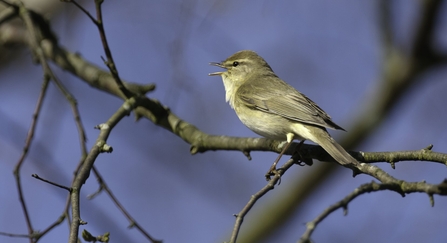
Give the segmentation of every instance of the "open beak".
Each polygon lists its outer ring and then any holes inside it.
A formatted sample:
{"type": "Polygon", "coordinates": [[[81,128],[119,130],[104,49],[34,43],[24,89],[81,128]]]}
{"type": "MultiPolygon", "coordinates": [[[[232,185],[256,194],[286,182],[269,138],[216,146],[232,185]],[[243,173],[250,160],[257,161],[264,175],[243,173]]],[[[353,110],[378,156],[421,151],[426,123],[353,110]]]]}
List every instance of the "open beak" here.
{"type": "MultiPolygon", "coordinates": [[[[213,66],[222,67],[220,68],[225,68],[225,66],[221,63],[213,62],[208,63],[213,66]]],[[[212,72],[214,73],[210,73],[207,75],[212,76],[218,76],[223,74],[225,72],[212,72]]]]}

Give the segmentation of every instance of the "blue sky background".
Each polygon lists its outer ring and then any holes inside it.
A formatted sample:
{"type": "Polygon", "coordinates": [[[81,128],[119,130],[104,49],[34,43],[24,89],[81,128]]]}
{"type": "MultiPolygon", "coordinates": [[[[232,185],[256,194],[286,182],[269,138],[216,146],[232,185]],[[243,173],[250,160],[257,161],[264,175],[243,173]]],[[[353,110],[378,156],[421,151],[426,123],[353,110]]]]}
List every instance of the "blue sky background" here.
{"type": "MultiPolygon", "coordinates": [[[[181,118],[209,134],[248,137],[258,137],[240,122],[225,100],[224,89],[220,78],[206,76],[217,69],[208,62],[223,60],[236,51],[247,49],[255,50],[265,58],[279,76],[320,105],[340,125],[348,131],[357,115],[368,103],[382,98],[373,95],[381,76],[383,57],[381,34],[378,26],[380,9],[377,1],[227,1],[105,1],[103,7],[106,32],[121,78],[142,84],[156,83],[156,90],[147,96],[159,100],[181,118]]],[[[125,118],[113,131],[107,143],[115,148],[113,154],[101,154],[95,164],[112,190],[132,216],[153,236],[166,242],[227,242],[235,220],[232,215],[240,211],[252,195],[265,185],[264,174],[278,154],[263,152],[252,152],[253,161],[248,161],[242,153],[222,151],[191,155],[187,144],[178,137],[144,119],[137,122],[131,117],[125,118]]],[[[360,196],[349,204],[349,214],[345,217],[340,209],[332,214],[316,229],[312,239],[318,242],[442,242],[447,236],[447,198],[435,196],[435,206],[431,208],[427,194],[410,194],[404,198],[393,192],[377,192],[360,196]]],[[[33,225],[37,229],[44,229],[61,215],[67,192],[31,178],[32,173],[68,186],[80,156],[77,132],[69,105],[55,86],[51,84],[38,125],[33,145],[22,169],[22,182],[33,225]]],[[[0,226],[1,232],[26,233],[26,227],[12,172],[22,150],[42,81],[41,67],[32,63],[29,51],[16,51],[0,68],[0,226]]],[[[445,67],[425,73],[418,84],[410,89],[376,131],[357,149],[363,151],[384,151],[417,150],[434,143],[434,151],[447,153],[446,81],[447,71],[445,67]]],[[[340,169],[315,191],[278,231],[263,242],[296,242],[305,229],[305,224],[360,185],[373,181],[368,175],[352,178],[350,170],[340,169]]],[[[89,223],[83,227],[95,235],[110,231],[112,242],[144,242],[143,236],[134,229],[127,229],[128,223],[104,192],[91,201],[85,198],[99,187],[92,175],[82,190],[81,218],[89,223]]],[[[100,57],[104,55],[97,29],[73,4],[63,4],[51,22],[62,46],[105,68],[100,57]]],[[[122,104],[121,100],[92,88],[71,75],[55,68],[57,75],[76,97],[88,138],[88,149],[95,141],[99,132],[92,127],[107,120],[122,104]]],[[[419,13],[418,1],[392,1],[392,28],[397,42],[403,50],[408,49],[419,13]]],[[[291,194],[302,176],[314,168],[294,166],[283,178],[282,183],[258,202],[244,221],[240,234],[258,222],[256,216],[285,194],[291,194]]],[[[403,162],[396,164],[396,171],[384,164],[378,165],[399,179],[440,183],[447,175],[446,166],[425,162],[403,162]]],[[[68,239],[68,227],[65,222],[43,238],[41,242],[62,242],[68,239]]],[[[447,51],[447,18],[442,16],[435,44],[439,50],[447,51]]],[[[27,242],[26,239],[9,238],[1,236],[0,242],[27,242]]],[[[330,132],[338,141],[346,133],[330,132]]],[[[88,0],[84,5],[93,13],[94,7],[88,0]]],[[[326,165],[315,160],[314,167],[326,165]]]]}

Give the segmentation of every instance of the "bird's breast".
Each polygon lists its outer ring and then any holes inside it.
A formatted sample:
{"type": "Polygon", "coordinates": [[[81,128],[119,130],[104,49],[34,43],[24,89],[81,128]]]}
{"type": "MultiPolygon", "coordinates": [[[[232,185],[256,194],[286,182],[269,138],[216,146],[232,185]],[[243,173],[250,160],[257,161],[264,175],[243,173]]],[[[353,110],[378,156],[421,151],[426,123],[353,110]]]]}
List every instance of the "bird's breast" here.
{"type": "MultiPolygon", "coordinates": [[[[283,141],[287,139],[287,134],[292,133],[296,134],[294,131],[293,124],[295,124],[288,119],[278,115],[255,109],[245,106],[236,102],[236,103],[234,108],[238,117],[244,125],[254,132],[264,137],[277,140],[281,140],[283,141]]],[[[303,138],[297,135],[293,138],[301,140],[303,138]]]]}

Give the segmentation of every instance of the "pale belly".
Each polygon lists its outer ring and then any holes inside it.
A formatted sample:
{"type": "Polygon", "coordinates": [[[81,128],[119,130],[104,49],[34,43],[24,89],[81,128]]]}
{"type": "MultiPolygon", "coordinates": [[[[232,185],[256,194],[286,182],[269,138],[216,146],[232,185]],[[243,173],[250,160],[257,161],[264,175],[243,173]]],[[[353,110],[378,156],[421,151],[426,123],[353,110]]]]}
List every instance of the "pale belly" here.
{"type": "Polygon", "coordinates": [[[294,139],[302,140],[305,139],[309,139],[307,135],[308,131],[301,123],[296,122],[292,122],[288,119],[287,119],[275,114],[272,114],[258,110],[250,109],[246,107],[242,108],[238,107],[240,108],[235,108],[236,113],[243,124],[245,125],[254,132],[264,137],[272,139],[284,141],[287,140],[287,134],[291,133],[295,134],[294,139]]]}

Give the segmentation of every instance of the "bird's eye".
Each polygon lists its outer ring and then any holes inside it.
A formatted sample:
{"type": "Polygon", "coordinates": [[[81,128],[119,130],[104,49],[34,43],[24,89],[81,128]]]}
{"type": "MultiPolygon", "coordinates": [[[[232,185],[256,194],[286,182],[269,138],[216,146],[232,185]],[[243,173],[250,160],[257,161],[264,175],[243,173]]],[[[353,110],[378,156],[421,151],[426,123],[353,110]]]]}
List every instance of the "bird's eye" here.
{"type": "Polygon", "coordinates": [[[240,62],[234,61],[232,65],[234,66],[232,67],[235,67],[239,65],[239,63],[240,62]]]}

